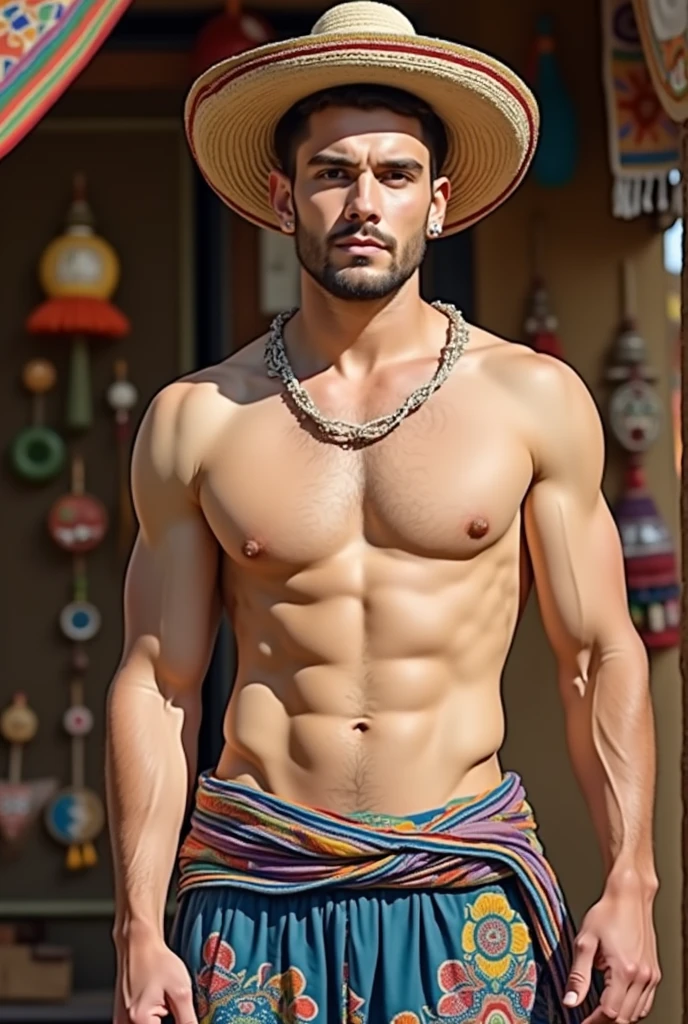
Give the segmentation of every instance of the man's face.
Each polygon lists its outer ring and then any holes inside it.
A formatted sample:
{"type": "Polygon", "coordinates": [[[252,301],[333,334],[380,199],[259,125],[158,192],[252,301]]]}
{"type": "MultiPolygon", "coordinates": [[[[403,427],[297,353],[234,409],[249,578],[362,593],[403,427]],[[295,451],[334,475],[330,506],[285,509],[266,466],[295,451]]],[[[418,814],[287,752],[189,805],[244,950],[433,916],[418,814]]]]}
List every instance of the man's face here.
{"type": "Polygon", "coordinates": [[[361,301],[383,298],[397,291],[417,271],[424,257],[429,219],[437,203],[444,210],[443,184],[432,183],[430,155],[418,121],[382,109],[367,111],[349,108],[328,107],[310,117],[308,136],[297,149],[294,182],[281,175],[273,178],[273,201],[291,204],[295,228],[296,248],[301,265],[327,292],[341,299],[361,301]]]}

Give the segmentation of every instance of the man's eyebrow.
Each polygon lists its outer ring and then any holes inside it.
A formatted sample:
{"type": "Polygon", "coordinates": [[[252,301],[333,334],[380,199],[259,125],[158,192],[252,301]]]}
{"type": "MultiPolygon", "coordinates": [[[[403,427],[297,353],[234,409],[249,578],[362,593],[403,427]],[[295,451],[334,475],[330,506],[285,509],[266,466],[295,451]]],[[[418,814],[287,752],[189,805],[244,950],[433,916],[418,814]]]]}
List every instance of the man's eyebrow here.
{"type": "MultiPolygon", "coordinates": [[[[354,168],[358,166],[357,161],[345,156],[324,151],[316,154],[308,160],[308,167],[329,167],[354,168]]],[[[391,170],[402,170],[419,173],[424,170],[423,164],[412,158],[391,158],[380,161],[378,166],[391,170]]]]}
{"type": "Polygon", "coordinates": [[[330,153],[323,151],[310,158],[308,162],[308,166],[317,166],[340,167],[352,168],[358,166],[357,161],[342,155],[330,153]]]}

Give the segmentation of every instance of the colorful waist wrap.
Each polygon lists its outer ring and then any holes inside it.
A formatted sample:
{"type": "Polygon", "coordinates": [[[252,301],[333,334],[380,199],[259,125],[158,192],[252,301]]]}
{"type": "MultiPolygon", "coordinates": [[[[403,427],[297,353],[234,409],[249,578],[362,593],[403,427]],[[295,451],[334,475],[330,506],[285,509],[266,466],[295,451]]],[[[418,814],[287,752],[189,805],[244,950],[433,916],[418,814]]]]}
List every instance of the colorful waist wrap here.
{"type": "MultiPolygon", "coordinates": [[[[301,893],[323,888],[357,890],[371,889],[460,890],[492,884],[511,875],[516,878],[544,962],[548,965],[558,998],[562,1000],[572,956],[573,928],[560,887],[537,839],[535,821],[519,776],[509,772],[497,788],[476,798],[451,804],[419,825],[403,819],[391,823],[385,816],[353,818],[290,803],[243,785],[218,779],[206,772],[200,778],[190,832],[180,851],[179,897],[193,889],[227,886],[264,894],[301,893]]],[[[569,1020],[578,1021],[592,1011],[590,1002],[575,1011],[564,1011],[569,1020]]]]}

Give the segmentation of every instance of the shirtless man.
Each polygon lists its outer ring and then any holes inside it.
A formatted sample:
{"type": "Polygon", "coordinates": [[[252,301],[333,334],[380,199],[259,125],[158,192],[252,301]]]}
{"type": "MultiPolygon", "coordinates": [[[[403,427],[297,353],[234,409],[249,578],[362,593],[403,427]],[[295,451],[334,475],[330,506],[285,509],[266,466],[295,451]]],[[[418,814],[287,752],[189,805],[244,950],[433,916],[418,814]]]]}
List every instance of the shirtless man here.
{"type": "MultiPolygon", "coordinates": [[[[296,107],[277,79],[261,100],[288,114],[274,135],[274,166],[264,187],[274,227],[294,235],[302,270],[300,311],[220,364],[165,387],[148,408],[136,440],[132,480],[140,529],[126,579],[124,651],[108,700],[108,787],[118,906],[114,932],[118,961],[115,1024],[150,1024],[170,1011],[178,1024],[318,1020],[378,1024],[559,1020],[629,1023],[649,1014],[659,977],[652,914],[657,885],[651,841],[655,743],[644,650],[628,616],[619,538],[601,491],[604,437],[593,401],[575,373],[561,363],[463,324],[460,315],[425,303],[419,296],[419,270],[428,240],[454,227],[466,185],[452,159],[452,120],[470,141],[468,101],[451,114],[442,110],[443,81],[432,109],[415,70],[404,93],[376,85],[354,88],[347,68],[323,95],[303,82],[296,107]],[[498,755],[505,731],[499,681],[528,585],[526,542],[547,634],[556,653],[571,759],[598,833],[606,867],[605,889],[572,938],[564,903],[536,841],[518,780],[503,773],[498,755]],[[238,673],[224,723],[225,748],[214,771],[195,783],[201,687],[223,608],[231,617],[238,644],[238,673]],[[164,910],[187,802],[196,795],[196,812],[181,857],[180,909],[169,948],[164,931],[164,910]],[[456,358],[438,387],[409,415],[402,415],[406,397],[430,380],[448,351],[456,358]],[[400,416],[362,432],[331,423],[366,424],[401,408],[400,416]],[[605,973],[600,1002],[591,989],[596,966],[605,973]]],[[[209,71],[192,93],[189,133],[197,161],[219,192],[221,175],[203,148],[199,98],[256,52],[209,71]]],[[[260,107],[235,79],[228,93],[213,93],[229,132],[235,110],[246,104],[259,129],[260,107]]],[[[296,52],[309,73],[321,58],[307,52],[312,38],[266,49],[288,61],[296,52]]],[[[408,22],[380,4],[346,4],[367,14],[408,22]]],[[[243,189],[248,211],[250,186],[227,171],[222,194],[243,189]]],[[[473,54],[470,82],[500,66],[473,54]]],[[[337,46],[354,52],[362,33],[350,31],[337,46]]],[[[475,211],[489,205],[488,193],[474,195],[475,211]]]]}

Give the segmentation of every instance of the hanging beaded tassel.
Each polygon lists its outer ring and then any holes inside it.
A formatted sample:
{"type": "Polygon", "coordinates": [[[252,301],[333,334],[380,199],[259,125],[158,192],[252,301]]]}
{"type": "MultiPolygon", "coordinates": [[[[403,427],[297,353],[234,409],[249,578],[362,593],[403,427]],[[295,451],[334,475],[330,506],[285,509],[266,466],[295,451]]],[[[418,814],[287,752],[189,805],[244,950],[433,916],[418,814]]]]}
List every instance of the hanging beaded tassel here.
{"type": "Polygon", "coordinates": [[[60,613],[60,627],[63,634],[72,644],[72,673],[70,685],[70,703],[63,717],[63,727],[70,738],[71,752],[71,784],[56,795],[46,811],[46,825],[53,838],[67,847],[66,864],[71,871],[93,866],[98,861],[94,841],[104,827],[104,806],[98,794],[86,786],[85,771],[85,741],[93,727],[93,716],[85,701],[84,678],[90,661],[83,645],[98,635],[101,623],[100,611],[89,600],[86,555],[97,547],[105,536],[108,524],[107,510],[98,499],[86,493],[83,459],[76,457],[72,463],[72,487],[70,493],[58,499],[50,511],[49,520],[50,533],[57,544],[72,556],[72,599],[60,613]]]}
{"type": "Polygon", "coordinates": [[[630,612],[635,626],[648,648],[668,648],[679,644],[680,595],[674,546],[668,529],[647,487],[643,463],[645,454],[655,441],[661,428],[662,405],[654,387],[656,375],[647,364],[645,343],[638,331],[631,313],[632,298],[631,269],[628,263],[624,266],[624,314],[619,334],[615,342],[612,361],[606,375],[613,388],[610,400],[610,425],[615,437],[628,454],[624,490],[612,509],[622,540],[630,612]]]}

